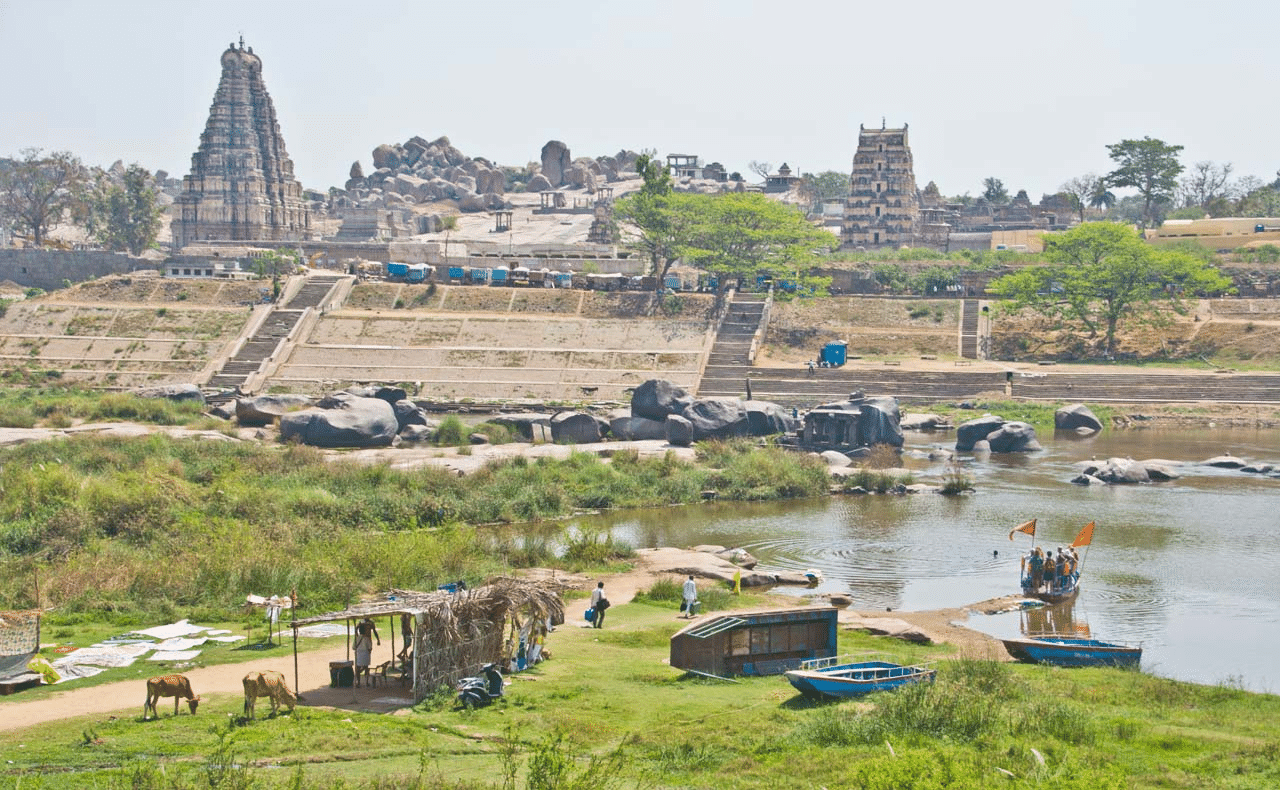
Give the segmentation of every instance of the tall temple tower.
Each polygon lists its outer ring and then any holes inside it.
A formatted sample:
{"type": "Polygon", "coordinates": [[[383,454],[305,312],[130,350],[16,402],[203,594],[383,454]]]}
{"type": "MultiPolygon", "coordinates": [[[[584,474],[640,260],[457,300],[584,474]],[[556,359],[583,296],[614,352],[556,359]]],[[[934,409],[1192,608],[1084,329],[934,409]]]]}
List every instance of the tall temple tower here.
{"type": "Polygon", "coordinates": [[[233,43],[221,56],[222,73],[198,151],[192,156],[191,174],[184,178],[182,194],[175,201],[175,215],[172,223],[173,241],[176,251],[196,242],[229,240],[267,242],[301,240],[309,234],[310,218],[282,138],[274,107],[263,80],[261,59],[241,39],[238,47],[233,43]]]}
{"type": "Polygon", "coordinates": [[[889,129],[883,126],[878,130],[868,130],[861,126],[857,151],[853,160],[850,195],[846,199],[841,233],[843,247],[883,248],[913,245],[919,220],[919,198],[914,177],[912,156],[908,141],[908,127],[889,129]]]}

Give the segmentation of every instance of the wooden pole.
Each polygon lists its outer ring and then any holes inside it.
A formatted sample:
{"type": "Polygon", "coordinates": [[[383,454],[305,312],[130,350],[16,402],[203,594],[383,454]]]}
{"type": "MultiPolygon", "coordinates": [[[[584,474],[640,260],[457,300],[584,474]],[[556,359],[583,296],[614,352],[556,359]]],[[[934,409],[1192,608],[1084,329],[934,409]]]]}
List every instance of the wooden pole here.
{"type": "Polygon", "coordinates": [[[294,690],[300,702],[302,699],[299,682],[298,655],[298,629],[296,624],[297,618],[297,602],[296,587],[291,592],[290,598],[291,602],[293,641],[293,651],[295,682],[295,686],[294,690]]]}

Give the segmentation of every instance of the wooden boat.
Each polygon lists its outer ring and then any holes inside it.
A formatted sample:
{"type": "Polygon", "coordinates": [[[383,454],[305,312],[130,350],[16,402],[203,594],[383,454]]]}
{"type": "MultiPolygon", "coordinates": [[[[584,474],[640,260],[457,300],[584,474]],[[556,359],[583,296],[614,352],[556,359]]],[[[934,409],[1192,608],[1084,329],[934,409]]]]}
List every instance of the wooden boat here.
{"type": "Polygon", "coordinates": [[[1051,604],[1060,603],[1074,599],[1079,591],[1079,573],[1073,573],[1051,586],[1042,585],[1038,587],[1034,586],[1029,575],[1023,575],[1022,580],[1022,591],[1024,596],[1038,599],[1051,604]]]}
{"type": "Polygon", "coordinates": [[[1118,666],[1136,667],[1140,662],[1142,651],[1141,646],[1083,638],[1079,638],[1051,635],[1041,635],[1022,638],[1002,640],[1007,652],[1015,658],[1023,661],[1067,667],[1118,666]]]}
{"type": "Polygon", "coordinates": [[[870,653],[822,658],[802,662],[798,669],[785,672],[788,681],[804,695],[814,697],[841,698],[857,697],[879,691],[892,690],[909,683],[920,681],[932,681],[936,674],[932,662],[912,665],[905,665],[893,662],[881,654],[870,653]]]}

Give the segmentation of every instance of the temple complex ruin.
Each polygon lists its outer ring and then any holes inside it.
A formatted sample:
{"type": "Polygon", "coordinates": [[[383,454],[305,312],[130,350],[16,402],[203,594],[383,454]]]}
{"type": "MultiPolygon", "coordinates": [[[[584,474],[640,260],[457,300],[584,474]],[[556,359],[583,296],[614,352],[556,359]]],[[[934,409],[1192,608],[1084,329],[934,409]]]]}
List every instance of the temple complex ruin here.
{"type": "Polygon", "coordinates": [[[860,125],[859,143],[853,161],[849,195],[846,199],[841,234],[843,247],[872,249],[888,247],[915,246],[916,227],[920,220],[920,208],[906,123],[902,128],[884,128],[869,131],[860,125]]]}
{"type": "Polygon", "coordinates": [[[221,56],[222,74],[198,149],[192,156],[191,173],[183,179],[182,193],[176,198],[172,228],[175,251],[197,242],[224,241],[282,242],[303,240],[309,236],[310,218],[283,141],[273,104],[263,81],[261,60],[241,39],[238,46],[233,43],[221,56]]]}

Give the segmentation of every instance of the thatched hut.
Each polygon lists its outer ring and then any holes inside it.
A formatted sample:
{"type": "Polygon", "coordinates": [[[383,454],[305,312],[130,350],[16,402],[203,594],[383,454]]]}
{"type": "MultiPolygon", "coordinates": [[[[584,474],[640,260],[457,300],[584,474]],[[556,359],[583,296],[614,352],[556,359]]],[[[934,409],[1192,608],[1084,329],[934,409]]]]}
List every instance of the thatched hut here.
{"type": "Polygon", "coordinates": [[[392,590],[377,599],[357,604],[344,610],[293,620],[293,629],[316,623],[384,617],[393,618],[390,634],[393,661],[403,661],[412,680],[415,701],[420,701],[442,687],[452,687],[462,676],[477,675],[484,664],[493,663],[506,668],[516,659],[521,646],[542,635],[549,623],[564,622],[564,607],[560,592],[563,587],[552,581],[535,581],[496,577],[480,587],[452,592],[445,590],[426,592],[392,590]],[[395,651],[396,618],[407,614],[413,621],[412,650],[395,651]]]}

